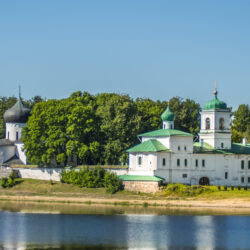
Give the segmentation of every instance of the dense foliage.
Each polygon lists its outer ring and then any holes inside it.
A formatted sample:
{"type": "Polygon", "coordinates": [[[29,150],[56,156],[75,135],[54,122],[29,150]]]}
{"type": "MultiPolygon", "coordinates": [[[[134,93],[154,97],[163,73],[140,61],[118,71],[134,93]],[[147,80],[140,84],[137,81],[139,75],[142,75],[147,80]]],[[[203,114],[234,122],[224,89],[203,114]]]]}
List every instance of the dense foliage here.
{"type": "MultiPolygon", "coordinates": [[[[200,108],[199,104],[192,100],[188,99],[184,100],[179,97],[174,97],[167,102],[163,101],[156,101],[146,98],[138,98],[134,100],[127,95],[111,93],[106,93],[95,95],[79,91],[74,93],[69,97],[65,99],[44,101],[41,97],[37,96],[30,100],[24,101],[25,105],[33,109],[31,115],[26,126],[23,130],[23,140],[27,154],[28,159],[31,164],[48,165],[50,164],[64,166],[68,165],[73,159],[78,165],[103,164],[126,164],[128,160],[127,149],[139,143],[137,136],[138,134],[162,128],[161,115],[169,103],[171,109],[175,114],[175,128],[197,135],[200,125],[200,118],[199,114],[200,108]]],[[[244,136],[250,140],[250,113],[248,105],[240,105],[234,114],[233,127],[232,125],[233,142],[240,142],[244,136]]],[[[16,102],[16,98],[12,97],[9,98],[3,97],[0,100],[0,132],[1,138],[4,137],[4,125],[3,116],[4,112],[16,102]]]]}
{"type": "Polygon", "coordinates": [[[122,189],[122,183],[118,176],[117,176],[113,173],[106,171],[103,168],[97,167],[93,169],[85,168],[78,170],[80,171],[70,170],[66,170],[62,171],[60,176],[61,182],[71,184],[77,185],[81,187],[94,188],[98,188],[105,187],[106,191],[110,193],[114,193],[122,189]]]}
{"type": "Polygon", "coordinates": [[[5,177],[1,179],[0,180],[0,186],[3,188],[13,187],[16,183],[15,177],[13,171],[12,171],[9,177],[5,177]]]}

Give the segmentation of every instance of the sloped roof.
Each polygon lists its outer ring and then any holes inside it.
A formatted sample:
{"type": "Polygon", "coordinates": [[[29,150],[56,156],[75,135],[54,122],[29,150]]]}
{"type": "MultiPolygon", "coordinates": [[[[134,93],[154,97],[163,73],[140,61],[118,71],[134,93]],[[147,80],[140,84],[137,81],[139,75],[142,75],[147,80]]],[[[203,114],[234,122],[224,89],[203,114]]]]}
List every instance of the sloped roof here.
{"type": "Polygon", "coordinates": [[[194,143],[194,153],[209,153],[226,154],[250,154],[250,144],[247,144],[245,147],[243,144],[239,143],[232,143],[231,149],[214,149],[213,147],[206,143],[204,143],[203,147],[200,146],[202,145],[198,142],[194,143]]]}
{"type": "Polygon", "coordinates": [[[14,164],[20,165],[24,165],[24,164],[16,155],[14,156],[10,159],[4,162],[3,165],[16,165],[14,164]]]}
{"type": "Polygon", "coordinates": [[[148,176],[132,175],[120,175],[119,178],[123,181],[158,181],[156,182],[164,180],[165,179],[160,177],[154,176],[148,176]]]}
{"type": "Polygon", "coordinates": [[[178,136],[188,136],[193,137],[193,135],[189,133],[182,131],[174,129],[158,129],[160,130],[156,130],[149,132],[141,134],[138,136],[147,137],[161,137],[178,136]]]}
{"type": "Polygon", "coordinates": [[[165,151],[169,152],[171,151],[162,144],[162,143],[155,139],[151,139],[137,145],[125,151],[130,152],[156,152],[165,151]]]}
{"type": "Polygon", "coordinates": [[[7,139],[0,139],[0,146],[14,146],[14,143],[7,139]]]}

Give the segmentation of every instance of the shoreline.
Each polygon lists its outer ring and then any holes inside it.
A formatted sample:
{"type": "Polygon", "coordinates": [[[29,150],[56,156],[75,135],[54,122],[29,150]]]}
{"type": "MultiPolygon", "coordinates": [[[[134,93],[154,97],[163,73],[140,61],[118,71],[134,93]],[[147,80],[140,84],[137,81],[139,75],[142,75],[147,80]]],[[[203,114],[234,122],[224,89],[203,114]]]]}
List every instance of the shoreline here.
{"type": "Polygon", "coordinates": [[[21,202],[49,203],[70,204],[104,205],[108,205],[135,206],[149,207],[182,208],[202,208],[206,209],[210,208],[217,209],[246,209],[250,211],[250,200],[248,199],[241,198],[223,199],[211,200],[195,198],[176,198],[163,200],[151,199],[150,200],[144,199],[130,200],[132,199],[103,198],[105,199],[99,198],[87,197],[89,198],[81,197],[69,197],[67,196],[59,197],[40,195],[0,195],[0,201],[21,202]]]}

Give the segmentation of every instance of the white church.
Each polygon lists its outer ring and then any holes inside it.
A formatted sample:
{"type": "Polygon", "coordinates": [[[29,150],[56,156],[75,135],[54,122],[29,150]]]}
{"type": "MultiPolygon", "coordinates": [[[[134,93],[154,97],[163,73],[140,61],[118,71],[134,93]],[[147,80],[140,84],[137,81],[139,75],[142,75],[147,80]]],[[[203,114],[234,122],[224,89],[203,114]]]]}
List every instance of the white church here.
{"type": "Polygon", "coordinates": [[[166,183],[179,183],[195,185],[195,184],[208,185],[214,185],[243,186],[250,185],[250,144],[247,144],[247,140],[243,139],[242,143],[232,143],[231,138],[230,125],[231,121],[230,116],[230,110],[225,102],[219,100],[217,91],[215,88],[213,100],[205,104],[200,113],[201,117],[201,125],[199,135],[199,142],[194,142],[194,136],[189,133],[174,129],[174,122],[175,116],[168,106],[161,116],[162,120],[162,129],[140,134],[139,136],[141,143],[127,150],[129,154],[129,170],[127,176],[123,176],[123,180],[139,180],[158,181],[163,179],[166,183]]]}
{"type": "Polygon", "coordinates": [[[6,135],[5,139],[0,139],[0,166],[6,166],[14,164],[17,165],[27,164],[27,158],[25,153],[23,150],[24,145],[21,140],[22,133],[22,129],[25,125],[27,121],[30,114],[30,109],[24,106],[21,99],[20,95],[15,105],[5,112],[4,115],[6,135]]]}

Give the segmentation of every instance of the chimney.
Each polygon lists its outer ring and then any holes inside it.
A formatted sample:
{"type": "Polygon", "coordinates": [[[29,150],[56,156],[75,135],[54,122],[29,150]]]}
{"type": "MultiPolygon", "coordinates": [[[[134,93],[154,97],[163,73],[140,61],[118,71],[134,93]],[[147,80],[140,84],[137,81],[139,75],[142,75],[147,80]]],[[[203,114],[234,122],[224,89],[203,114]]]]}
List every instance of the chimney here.
{"type": "Polygon", "coordinates": [[[243,138],[242,141],[243,146],[247,146],[247,138],[243,138]]]}

